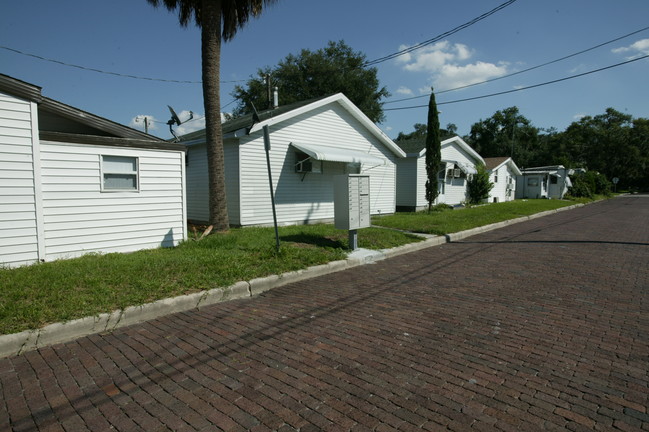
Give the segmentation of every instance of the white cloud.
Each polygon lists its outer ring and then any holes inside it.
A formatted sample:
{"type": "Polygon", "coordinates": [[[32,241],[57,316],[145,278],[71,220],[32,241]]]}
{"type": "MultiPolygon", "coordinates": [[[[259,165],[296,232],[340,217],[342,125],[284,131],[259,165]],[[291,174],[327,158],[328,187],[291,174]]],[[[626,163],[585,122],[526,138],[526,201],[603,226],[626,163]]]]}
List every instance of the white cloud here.
{"type": "Polygon", "coordinates": [[[496,65],[492,63],[487,63],[479,61],[475,63],[462,66],[450,64],[444,65],[440,70],[438,74],[434,79],[434,87],[444,89],[459,87],[477,83],[507,74],[507,67],[504,65],[496,65]]]}
{"type": "MultiPolygon", "coordinates": [[[[448,41],[442,41],[430,46],[425,47],[402,56],[397,59],[397,63],[402,65],[403,69],[410,72],[422,72],[430,74],[430,80],[435,88],[441,90],[473,84],[504,75],[508,73],[508,63],[500,62],[496,64],[480,61],[468,62],[474,55],[474,51],[466,45],[458,43],[453,44],[448,41]]],[[[401,46],[400,49],[406,49],[408,46],[401,46]]],[[[426,91],[430,91],[429,87],[426,91]]]]}
{"type": "Polygon", "coordinates": [[[141,114],[143,115],[138,115],[131,119],[130,124],[129,122],[129,127],[139,130],[144,131],[145,129],[145,119],[146,117],[148,130],[149,132],[153,130],[157,129],[156,123],[157,121],[154,116],[149,115],[141,114]]]}
{"type": "Polygon", "coordinates": [[[205,116],[201,114],[193,113],[193,119],[189,120],[190,116],[190,111],[184,110],[177,114],[181,122],[184,122],[179,126],[173,126],[174,130],[177,135],[184,135],[195,131],[200,130],[205,128],[205,116]]]}
{"type": "Polygon", "coordinates": [[[400,86],[395,92],[401,95],[408,96],[410,96],[414,94],[412,90],[411,89],[404,86],[400,86]]]}
{"type": "Polygon", "coordinates": [[[640,57],[645,55],[649,55],[649,39],[641,39],[626,47],[623,47],[612,49],[612,53],[619,54],[631,53],[632,55],[626,57],[627,60],[629,60],[640,57]]]}
{"type": "Polygon", "coordinates": [[[578,113],[573,116],[573,120],[576,121],[578,121],[582,119],[582,118],[587,116],[587,114],[583,113],[578,113]]]}

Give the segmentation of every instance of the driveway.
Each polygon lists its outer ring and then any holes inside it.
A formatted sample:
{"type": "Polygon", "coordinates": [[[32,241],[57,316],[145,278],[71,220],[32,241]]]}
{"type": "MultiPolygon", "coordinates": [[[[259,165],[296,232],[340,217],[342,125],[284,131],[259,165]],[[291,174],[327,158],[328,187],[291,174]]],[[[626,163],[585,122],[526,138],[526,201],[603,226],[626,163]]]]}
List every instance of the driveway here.
{"type": "Polygon", "coordinates": [[[631,196],[593,204],[401,256],[275,289],[255,298],[223,303],[98,335],[0,360],[0,430],[79,431],[225,430],[229,431],[394,430],[624,430],[649,431],[649,197],[631,196]]]}

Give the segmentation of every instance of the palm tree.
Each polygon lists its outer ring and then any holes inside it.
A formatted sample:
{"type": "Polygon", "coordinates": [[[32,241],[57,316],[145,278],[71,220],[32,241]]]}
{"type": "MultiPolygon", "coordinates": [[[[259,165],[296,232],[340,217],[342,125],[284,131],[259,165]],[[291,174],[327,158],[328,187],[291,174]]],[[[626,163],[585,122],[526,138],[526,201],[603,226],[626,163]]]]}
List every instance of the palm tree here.
{"type": "Polygon", "coordinates": [[[187,26],[193,19],[201,31],[202,57],[202,75],[204,106],[206,115],[206,141],[208,157],[209,212],[210,223],[216,231],[227,231],[229,227],[225,183],[223,139],[220,115],[220,61],[221,41],[230,41],[251,17],[260,15],[263,6],[271,4],[278,0],[146,0],[156,8],[161,4],[171,11],[178,11],[180,26],[187,26]]]}

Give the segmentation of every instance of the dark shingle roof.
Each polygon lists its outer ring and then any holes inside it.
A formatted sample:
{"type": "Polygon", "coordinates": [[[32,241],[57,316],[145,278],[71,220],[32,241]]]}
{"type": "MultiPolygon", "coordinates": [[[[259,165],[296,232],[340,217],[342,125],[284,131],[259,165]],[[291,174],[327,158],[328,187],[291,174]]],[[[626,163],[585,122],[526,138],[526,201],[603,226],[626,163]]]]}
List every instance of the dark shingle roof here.
{"type": "Polygon", "coordinates": [[[497,167],[504,162],[510,158],[505,156],[506,157],[499,157],[483,158],[485,162],[485,165],[487,170],[491,170],[497,167]]]}
{"type": "Polygon", "coordinates": [[[418,153],[426,147],[426,137],[418,138],[404,140],[394,141],[396,145],[400,147],[406,154],[418,153]]]}
{"type": "MultiPolygon", "coordinates": [[[[278,107],[277,108],[265,110],[259,113],[259,120],[262,121],[281,115],[323,99],[331,95],[325,96],[278,107]]],[[[222,130],[223,134],[226,134],[234,132],[238,130],[252,127],[254,123],[252,114],[248,114],[225,122],[222,125],[222,130]]],[[[205,129],[204,129],[187,134],[180,137],[180,142],[185,142],[201,138],[205,136],[205,129]]]]}

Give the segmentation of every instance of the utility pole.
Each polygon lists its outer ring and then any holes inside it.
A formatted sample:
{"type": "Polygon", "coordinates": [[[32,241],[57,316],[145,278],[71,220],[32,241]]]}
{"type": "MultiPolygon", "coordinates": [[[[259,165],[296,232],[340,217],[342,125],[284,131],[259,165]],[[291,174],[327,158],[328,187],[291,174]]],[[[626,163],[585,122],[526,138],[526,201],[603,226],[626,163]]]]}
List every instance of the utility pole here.
{"type": "Polygon", "coordinates": [[[148,133],[148,117],[146,116],[137,116],[135,119],[136,122],[140,122],[143,118],[145,133],[149,134],[148,133]]]}
{"type": "Polygon", "coordinates": [[[270,74],[266,74],[266,77],[267,93],[268,109],[271,109],[272,107],[272,98],[271,87],[270,74]]]}

